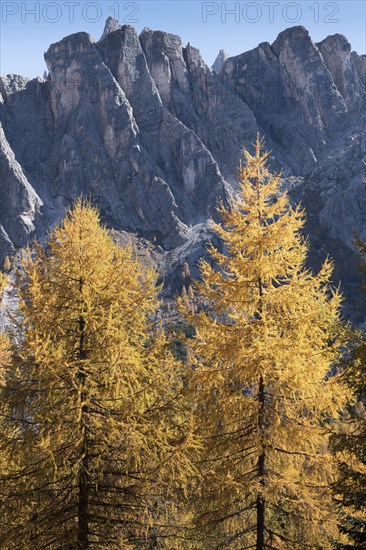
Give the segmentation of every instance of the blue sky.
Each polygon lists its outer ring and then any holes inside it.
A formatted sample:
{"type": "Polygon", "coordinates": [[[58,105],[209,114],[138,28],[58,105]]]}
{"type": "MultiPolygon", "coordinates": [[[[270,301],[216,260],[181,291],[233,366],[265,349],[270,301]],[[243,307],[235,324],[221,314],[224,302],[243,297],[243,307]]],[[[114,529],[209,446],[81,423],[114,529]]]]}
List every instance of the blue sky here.
{"type": "Polygon", "coordinates": [[[199,48],[206,62],[212,64],[220,48],[224,48],[230,55],[236,55],[252,48],[262,41],[272,42],[283,29],[296,25],[307,27],[314,41],[319,41],[331,34],[340,33],[345,35],[358,53],[366,54],[366,9],[364,0],[344,0],[330,1],[300,0],[293,2],[282,0],[233,1],[165,0],[122,0],[46,0],[40,1],[0,0],[1,18],[1,46],[0,69],[1,74],[15,73],[30,77],[42,75],[46,67],[43,56],[49,45],[74,32],[85,31],[97,38],[101,35],[107,16],[115,16],[122,23],[134,25],[139,33],[145,27],[167,31],[181,36],[184,44],[188,42],[199,48]]]}

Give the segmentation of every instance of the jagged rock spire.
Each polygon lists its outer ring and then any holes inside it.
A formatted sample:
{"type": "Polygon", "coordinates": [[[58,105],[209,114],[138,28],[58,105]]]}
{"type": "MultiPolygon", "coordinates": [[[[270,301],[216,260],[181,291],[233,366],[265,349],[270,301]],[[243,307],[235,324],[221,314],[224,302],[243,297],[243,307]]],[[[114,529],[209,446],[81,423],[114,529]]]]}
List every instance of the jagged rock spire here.
{"type": "Polygon", "coordinates": [[[217,73],[219,73],[228,58],[228,54],[222,49],[220,49],[218,56],[217,56],[215,61],[212,66],[212,70],[213,70],[217,73]]]}
{"type": "Polygon", "coordinates": [[[99,41],[102,41],[109,33],[113,32],[122,28],[122,25],[114,18],[110,16],[109,16],[106,21],[103,33],[99,41]]]}

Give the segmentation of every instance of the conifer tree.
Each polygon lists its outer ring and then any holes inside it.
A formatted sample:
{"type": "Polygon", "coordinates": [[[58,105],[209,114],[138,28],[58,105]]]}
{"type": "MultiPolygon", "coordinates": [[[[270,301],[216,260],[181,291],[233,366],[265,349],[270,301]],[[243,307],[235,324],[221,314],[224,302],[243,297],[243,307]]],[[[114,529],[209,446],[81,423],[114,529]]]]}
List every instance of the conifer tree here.
{"type": "Polygon", "coordinates": [[[262,153],[262,142],[257,138],[254,156],[244,149],[245,165],[240,167],[240,180],[238,196],[229,207],[220,206],[221,224],[213,225],[224,246],[224,253],[210,247],[211,262],[203,261],[200,266],[202,278],[196,285],[196,295],[201,304],[200,312],[186,317],[196,330],[191,352],[193,366],[190,386],[195,394],[194,412],[200,434],[205,440],[205,450],[201,457],[204,479],[197,489],[196,520],[197,533],[203,532],[198,547],[232,549],[243,548],[270,549],[326,548],[325,527],[332,528],[331,499],[328,483],[332,470],[328,447],[327,425],[337,413],[342,402],[344,391],[337,378],[328,376],[341,341],[339,310],[341,299],[339,293],[330,289],[332,263],[326,260],[317,276],[306,268],[308,245],[301,234],[304,224],[304,213],[299,207],[292,209],[287,192],[280,193],[281,176],[271,174],[267,166],[268,152],[262,153]]]}
{"type": "MultiPolygon", "coordinates": [[[[7,336],[1,329],[1,324],[0,327],[0,393],[3,386],[5,382],[6,373],[10,365],[10,358],[9,341],[7,336]]],[[[8,449],[4,446],[0,445],[0,471],[4,471],[5,468],[9,460],[8,449]]],[[[3,294],[3,291],[6,284],[6,277],[0,272],[0,321],[2,312],[1,310],[3,294]]],[[[1,544],[1,538],[0,541],[0,547],[2,547],[1,544]]],[[[6,520],[5,516],[3,520],[6,520]]]]}
{"type": "MultiPolygon", "coordinates": [[[[10,359],[9,342],[7,336],[1,332],[1,327],[0,330],[0,387],[2,387],[4,382],[5,377],[5,373],[8,367],[9,367],[10,359]]],[[[6,277],[0,273],[0,308],[2,299],[3,291],[6,284],[6,277]]]]}
{"type": "MultiPolygon", "coordinates": [[[[355,399],[355,403],[348,407],[347,413],[341,425],[340,432],[333,440],[333,448],[338,464],[338,479],[334,485],[335,499],[341,507],[340,518],[340,530],[343,536],[341,540],[336,543],[336,547],[343,550],[366,549],[366,338],[364,333],[353,333],[353,350],[350,365],[344,373],[344,377],[355,399]]],[[[356,243],[360,256],[363,275],[363,289],[366,290],[366,244],[357,236],[356,243]]]]}
{"type": "Polygon", "coordinates": [[[7,549],[90,549],[153,548],[162,535],[161,548],[175,548],[174,536],[178,528],[175,524],[173,491],[183,491],[191,466],[188,455],[194,445],[179,398],[179,365],[168,351],[163,331],[153,322],[158,305],[155,272],[143,270],[132,248],[119,248],[100,224],[97,210],[79,201],[69,212],[61,226],[53,230],[46,247],[36,244],[33,251],[28,250],[18,272],[15,288],[20,307],[13,315],[13,364],[1,395],[2,445],[8,449],[11,460],[0,476],[0,539],[7,549]]]}

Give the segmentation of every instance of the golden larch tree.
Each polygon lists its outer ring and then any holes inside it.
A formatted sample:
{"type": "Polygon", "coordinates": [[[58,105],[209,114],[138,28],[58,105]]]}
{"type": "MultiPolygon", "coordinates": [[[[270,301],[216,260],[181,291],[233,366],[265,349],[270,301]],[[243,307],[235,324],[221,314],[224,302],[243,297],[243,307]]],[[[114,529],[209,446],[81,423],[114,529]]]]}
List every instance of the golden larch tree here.
{"type": "MultiPolygon", "coordinates": [[[[340,509],[339,520],[341,536],[336,545],[338,550],[360,550],[366,548],[366,337],[364,331],[355,331],[350,336],[349,340],[352,347],[349,364],[343,375],[344,379],[354,398],[354,402],[348,408],[341,423],[339,432],[333,439],[333,451],[336,458],[338,469],[338,475],[334,486],[335,500],[340,509]]],[[[357,235],[355,242],[360,257],[363,279],[362,291],[366,292],[366,243],[357,235]]]]}
{"type": "MultiPolygon", "coordinates": [[[[5,379],[5,374],[8,368],[10,363],[10,359],[9,342],[7,335],[3,333],[0,325],[0,387],[2,387],[5,379]]],[[[5,288],[7,280],[5,276],[0,272],[0,321],[2,312],[1,308],[4,288],[5,288]]]]}
{"type": "Polygon", "coordinates": [[[170,549],[175,547],[174,492],[184,491],[185,480],[191,469],[190,450],[195,445],[190,433],[188,418],[180,403],[179,365],[169,352],[164,334],[155,321],[158,304],[155,272],[142,268],[132,247],[119,248],[101,225],[96,209],[80,200],[68,213],[61,226],[53,230],[46,245],[35,244],[33,250],[28,250],[18,271],[15,287],[19,307],[13,315],[13,364],[1,395],[2,435],[12,459],[0,476],[0,487],[3,511],[0,538],[7,549],[77,548],[82,549],[153,548],[161,535],[170,549]]]}
{"type": "MultiPolygon", "coordinates": [[[[3,331],[2,322],[0,328],[0,395],[5,382],[7,372],[10,366],[11,357],[10,350],[10,344],[9,339],[5,331],[3,331]]],[[[0,472],[5,470],[9,461],[8,449],[0,435],[0,472]]],[[[0,271],[0,320],[1,322],[4,314],[2,308],[3,293],[8,280],[0,271]]],[[[2,419],[0,416],[0,434],[1,434],[2,419]]],[[[8,520],[4,514],[3,521],[8,520]]],[[[0,493],[0,502],[3,497],[0,493]]],[[[0,540],[0,548],[2,547],[0,540]]],[[[1,504],[0,506],[0,512],[1,510],[1,504]]]]}
{"type": "Polygon", "coordinates": [[[332,465],[328,450],[328,425],[341,406],[344,390],[337,378],[329,376],[341,342],[340,295],[329,287],[333,264],[327,259],[316,276],[306,266],[308,246],[301,233],[304,226],[304,213],[299,207],[291,208],[287,191],[281,192],[281,176],[270,172],[267,165],[268,152],[262,152],[262,142],[257,138],[254,156],[244,149],[245,163],[240,166],[238,195],[229,207],[221,206],[219,211],[223,223],[213,225],[223,244],[223,251],[210,247],[211,261],[201,262],[202,280],[196,284],[196,298],[201,304],[200,312],[186,317],[195,328],[196,336],[191,345],[192,372],[190,386],[195,398],[194,411],[200,434],[206,441],[200,465],[203,470],[203,481],[197,489],[196,524],[203,548],[232,548],[281,549],[326,548],[326,526],[331,524],[329,480],[332,474],[332,465]]]}

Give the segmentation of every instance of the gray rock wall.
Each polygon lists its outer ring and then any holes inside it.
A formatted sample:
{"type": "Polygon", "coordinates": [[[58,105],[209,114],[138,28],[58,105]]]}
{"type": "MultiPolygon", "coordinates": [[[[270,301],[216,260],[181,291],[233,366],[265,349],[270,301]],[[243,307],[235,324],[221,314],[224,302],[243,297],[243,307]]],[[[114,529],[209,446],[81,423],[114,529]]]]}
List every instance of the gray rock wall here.
{"type": "Polygon", "coordinates": [[[109,18],[99,43],[82,31],[50,46],[45,56],[49,72],[47,78],[30,80],[12,74],[0,79],[1,163],[0,260],[35,236],[42,238],[49,227],[59,222],[69,204],[82,193],[98,205],[107,224],[117,230],[127,230],[149,239],[158,245],[166,272],[177,271],[183,255],[197,259],[210,235],[209,217],[215,218],[218,200],[226,201],[235,190],[236,171],[243,146],[250,147],[258,132],[265,137],[273,169],[284,169],[285,182],[295,203],[301,199],[308,212],[307,228],[312,244],[311,262],[315,267],[329,251],[335,258],[338,278],[343,280],[350,304],[356,292],[357,270],[352,241],[354,228],[366,237],[365,197],[363,163],[365,156],[366,56],[358,56],[343,35],[332,35],[316,45],[303,27],[293,27],[282,32],[272,44],[265,42],[250,51],[227,59],[222,51],[213,70],[208,67],[195,47],[183,44],[177,35],[146,29],[138,37],[135,29],[109,18]]]}

